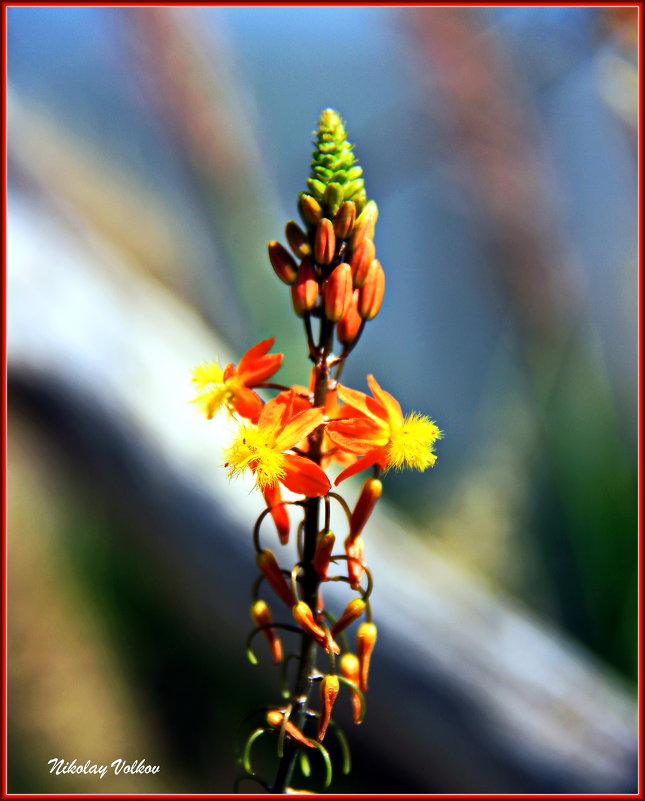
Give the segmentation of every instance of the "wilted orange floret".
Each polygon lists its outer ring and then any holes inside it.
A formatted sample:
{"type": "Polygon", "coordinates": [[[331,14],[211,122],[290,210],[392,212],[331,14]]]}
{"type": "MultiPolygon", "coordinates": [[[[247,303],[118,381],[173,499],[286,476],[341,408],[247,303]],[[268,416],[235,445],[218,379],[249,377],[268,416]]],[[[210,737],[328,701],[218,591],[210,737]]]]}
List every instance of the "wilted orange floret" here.
{"type": "Polygon", "coordinates": [[[276,338],[269,338],[256,344],[243,355],[238,365],[227,364],[223,370],[217,362],[204,363],[194,368],[192,380],[198,393],[193,402],[200,406],[208,419],[212,418],[217,410],[223,405],[255,423],[258,419],[263,407],[262,399],[250,388],[259,386],[278,371],[283,359],[283,354],[268,354],[276,338]]]}
{"type": "Polygon", "coordinates": [[[436,456],[432,450],[433,443],[441,436],[441,431],[429,418],[414,412],[404,418],[400,405],[392,395],[381,388],[372,375],[368,375],[367,380],[374,397],[344,386],[338,388],[339,397],[354,410],[354,417],[329,422],[325,432],[339,448],[360,457],[337,477],[335,484],[377,463],[383,468],[413,467],[422,471],[435,463],[436,456]]]}

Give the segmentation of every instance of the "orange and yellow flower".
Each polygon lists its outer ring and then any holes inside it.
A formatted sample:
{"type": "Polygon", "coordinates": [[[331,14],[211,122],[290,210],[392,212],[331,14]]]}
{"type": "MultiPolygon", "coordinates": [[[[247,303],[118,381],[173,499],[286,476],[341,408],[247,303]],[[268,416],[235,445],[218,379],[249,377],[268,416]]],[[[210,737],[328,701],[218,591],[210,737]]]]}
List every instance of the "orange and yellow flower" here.
{"type": "Polygon", "coordinates": [[[284,392],[263,406],[256,424],[250,423],[241,425],[234,441],[225,451],[225,464],[231,478],[250,470],[254,474],[257,486],[261,490],[281,484],[293,492],[311,497],[317,497],[327,494],[331,485],[323,470],[311,460],[297,454],[287,452],[314,431],[324,421],[324,410],[318,407],[297,411],[295,391],[284,392]]]}
{"type": "Polygon", "coordinates": [[[258,421],[263,405],[262,399],[250,388],[260,385],[273,375],[280,368],[284,354],[268,354],[276,338],[269,338],[258,343],[248,350],[241,358],[237,368],[232,364],[228,364],[222,369],[218,362],[204,363],[194,368],[192,380],[198,393],[193,402],[198,404],[208,419],[212,418],[218,409],[223,406],[254,422],[258,421]]]}
{"type": "Polygon", "coordinates": [[[435,441],[443,435],[435,423],[427,417],[415,412],[404,417],[398,401],[389,393],[382,389],[373,376],[369,375],[366,379],[374,397],[341,385],[337,391],[342,401],[353,409],[354,416],[332,421],[326,427],[327,436],[342,450],[359,456],[356,461],[340,473],[335,483],[339,482],[377,463],[384,469],[411,467],[422,471],[435,464],[436,456],[432,449],[435,441]]]}

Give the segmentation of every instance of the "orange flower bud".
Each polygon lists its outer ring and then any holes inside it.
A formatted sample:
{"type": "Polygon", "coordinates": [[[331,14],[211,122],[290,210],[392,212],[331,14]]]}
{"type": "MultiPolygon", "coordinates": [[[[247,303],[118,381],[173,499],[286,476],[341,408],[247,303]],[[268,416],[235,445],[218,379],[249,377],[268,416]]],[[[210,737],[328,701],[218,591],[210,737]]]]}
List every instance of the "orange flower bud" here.
{"type": "Polygon", "coordinates": [[[350,260],[350,264],[352,272],[354,287],[359,288],[363,286],[366,280],[370,266],[375,258],[375,248],[373,240],[369,238],[365,238],[357,247],[353,252],[350,260]]]}
{"type": "Polygon", "coordinates": [[[297,277],[291,289],[293,307],[297,315],[301,317],[315,306],[319,289],[315,274],[313,263],[310,257],[305,257],[302,261],[299,268],[297,277]]]}
{"type": "Polygon", "coordinates": [[[289,245],[298,258],[302,258],[310,254],[311,248],[306,234],[295,221],[289,220],[286,225],[285,232],[289,245]]]}
{"type": "MultiPolygon", "coordinates": [[[[314,619],[313,612],[306,602],[301,601],[292,607],[292,613],[294,618],[301,627],[309,634],[328,652],[328,644],[327,637],[324,630],[314,619]]],[[[340,654],[340,649],[336,643],[332,641],[332,649],[335,654],[340,654]]]]}
{"type": "Polygon", "coordinates": [[[350,585],[353,589],[357,590],[364,571],[363,563],[364,553],[364,544],[361,536],[352,537],[348,536],[345,541],[345,551],[348,558],[348,577],[350,581],[350,585]]]}
{"type": "Polygon", "coordinates": [[[272,551],[265,549],[257,554],[256,561],[258,568],[262,571],[271,587],[276,593],[287,605],[291,606],[293,602],[292,593],[284,575],[279,566],[275,556],[272,551]]]}
{"type": "MultiPolygon", "coordinates": [[[[270,625],[273,621],[270,610],[265,601],[261,600],[257,600],[251,607],[251,618],[256,626],[270,625]]],[[[274,628],[266,628],[262,631],[266,637],[273,656],[274,663],[279,664],[282,660],[283,655],[281,642],[274,628]]]]}
{"type": "Polygon", "coordinates": [[[336,327],[336,335],[340,343],[347,346],[352,344],[356,338],[362,322],[360,315],[358,313],[358,304],[359,290],[354,290],[350,304],[345,314],[338,323],[336,327]]]}
{"type": "Polygon", "coordinates": [[[372,478],[365,480],[355,507],[351,515],[350,524],[350,531],[349,538],[353,539],[360,535],[376,504],[382,493],[382,483],[379,479],[372,478]]]}
{"type": "Polygon", "coordinates": [[[324,291],[325,307],[325,314],[330,321],[337,322],[344,316],[352,300],[353,287],[352,284],[352,274],[349,264],[341,263],[333,270],[326,283],[324,291]]]}
{"type": "Polygon", "coordinates": [[[321,691],[322,709],[319,724],[317,738],[321,743],[325,736],[331,717],[331,711],[339,692],[340,684],[338,676],[329,674],[324,676],[321,682],[321,691]]]}
{"type": "Polygon", "coordinates": [[[263,488],[262,493],[268,507],[270,507],[270,514],[274,521],[280,542],[284,545],[288,543],[290,532],[290,522],[287,507],[282,501],[282,497],[280,489],[280,485],[277,483],[263,488]]]}
{"type": "Polygon", "coordinates": [[[356,205],[351,201],[345,201],[340,207],[334,218],[334,231],[337,239],[343,240],[347,240],[351,234],[356,220],[356,205]]]}
{"type": "Polygon", "coordinates": [[[326,218],[321,218],[317,224],[314,242],[314,254],[315,260],[318,264],[325,265],[330,264],[333,260],[335,251],[336,241],[332,221],[326,218]]]}
{"type": "Polygon", "coordinates": [[[371,657],[377,637],[377,630],[375,624],[366,622],[360,625],[357,634],[357,651],[359,662],[359,689],[364,692],[367,690],[368,682],[368,675],[371,657]]]}
{"type": "Polygon", "coordinates": [[[365,282],[359,294],[358,309],[360,317],[366,321],[372,320],[378,313],[381,307],[384,295],[385,287],[385,275],[381,265],[378,259],[374,259],[371,263],[365,282]]]}
{"type": "MultiPolygon", "coordinates": [[[[286,734],[299,743],[307,747],[311,748],[315,747],[314,743],[308,738],[290,721],[285,721],[284,726],[286,734]]],[[[281,728],[284,720],[284,714],[279,710],[271,710],[266,714],[266,719],[269,724],[275,728],[281,728]]]]}
{"type": "Polygon", "coordinates": [[[316,548],[312,562],[314,568],[321,581],[325,581],[332,551],[335,543],[335,535],[331,532],[319,532],[316,539],[316,548]]]}
{"type": "MultiPolygon", "coordinates": [[[[359,682],[359,661],[357,656],[350,652],[345,652],[340,659],[340,670],[342,675],[357,686],[359,682]]],[[[354,723],[358,724],[362,722],[361,717],[362,708],[360,696],[356,692],[351,690],[354,723]]]]}
{"type": "Polygon", "coordinates": [[[297,277],[298,269],[296,262],[283,245],[276,241],[272,241],[268,243],[268,252],[271,263],[276,274],[280,280],[289,285],[293,284],[297,277]]]}
{"type": "Polygon", "coordinates": [[[321,218],[322,214],[322,209],[320,203],[310,195],[306,194],[301,194],[299,202],[299,211],[304,222],[310,225],[316,225],[321,218]]]}
{"type": "Polygon", "coordinates": [[[356,598],[348,603],[343,613],[336,623],[332,626],[331,631],[333,638],[335,636],[346,628],[363,614],[366,608],[366,602],[361,598],[356,598]]]}
{"type": "Polygon", "coordinates": [[[367,237],[373,240],[374,234],[375,224],[378,218],[378,207],[374,201],[369,201],[365,206],[357,218],[354,230],[351,238],[350,245],[352,250],[356,250],[359,244],[367,237]]]}

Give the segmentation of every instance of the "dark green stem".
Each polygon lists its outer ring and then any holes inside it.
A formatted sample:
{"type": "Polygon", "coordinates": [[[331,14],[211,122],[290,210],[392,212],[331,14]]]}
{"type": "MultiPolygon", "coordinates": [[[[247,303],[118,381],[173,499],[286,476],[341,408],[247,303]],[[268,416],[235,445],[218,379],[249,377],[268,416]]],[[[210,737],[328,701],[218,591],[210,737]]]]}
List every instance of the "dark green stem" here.
{"type": "MultiPolygon", "coordinates": [[[[305,505],[304,532],[301,584],[302,598],[312,610],[316,609],[320,580],[312,565],[319,526],[321,498],[308,498],[305,505]]],[[[292,701],[293,705],[289,719],[300,729],[304,726],[309,699],[311,693],[318,645],[311,637],[305,636],[302,640],[298,669],[292,701]]],[[[314,391],[314,406],[324,406],[328,390],[329,370],[327,361],[331,327],[327,320],[322,320],[321,327],[320,355],[316,367],[316,381],[314,391]]],[[[284,744],[284,751],[277,770],[276,777],[270,792],[276,794],[283,794],[289,785],[297,758],[299,746],[293,739],[287,738],[284,744]]],[[[318,464],[321,460],[323,428],[320,427],[310,435],[309,457],[318,464]]]]}

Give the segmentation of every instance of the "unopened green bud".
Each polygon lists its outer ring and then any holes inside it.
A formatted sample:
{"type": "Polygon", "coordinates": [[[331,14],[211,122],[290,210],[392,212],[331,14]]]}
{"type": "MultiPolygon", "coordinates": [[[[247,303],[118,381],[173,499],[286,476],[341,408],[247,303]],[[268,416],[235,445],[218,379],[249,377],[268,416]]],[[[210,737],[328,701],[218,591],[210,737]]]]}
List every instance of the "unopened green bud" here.
{"type": "Polygon", "coordinates": [[[307,181],[307,185],[309,189],[314,196],[318,201],[322,201],[324,194],[326,186],[322,181],[313,178],[309,178],[307,181]]]}
{"type": "Polygon", "coordinates": [[[364,209],[367,203],[367,197],[365,189],[354,196],[353,201],[356,205],[357,211],[360,214],[364,209]]]}
{"type": "Polygon", "coordinates": [[[344,199],[347,200],[351,199],[364,188],[364,182],[361,178],[348,183],[343,187],[344,195],[344,199]]]}
{"type": "Polygon", "coordinates": [[[330,218],[334,216],[344,199],[344,189],[339,183],[329,183],[326,188],[324,198],[324,202],[327,207],[330,218]]]}

